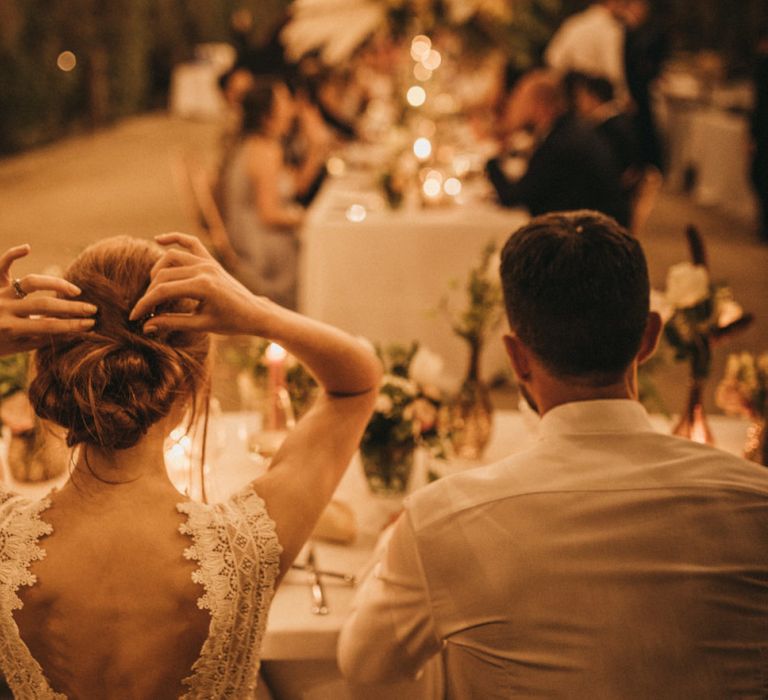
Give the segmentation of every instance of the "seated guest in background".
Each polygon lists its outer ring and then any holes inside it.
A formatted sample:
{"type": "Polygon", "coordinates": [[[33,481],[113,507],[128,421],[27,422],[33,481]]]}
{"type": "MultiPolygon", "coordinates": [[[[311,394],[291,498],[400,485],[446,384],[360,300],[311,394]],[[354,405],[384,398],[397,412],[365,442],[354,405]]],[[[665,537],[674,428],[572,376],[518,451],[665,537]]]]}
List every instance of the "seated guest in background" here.
{"type": "Polygon", "coordinates": [[[413,676],[430,656],[443,652],[448,698],[702,698],[765,697],[768,598],[768,473],[763,467],[712,448],[655,432],[637,397],[637,366],[654,351],[661,327],[659,315],[649,311],[649,277],[640,243],[612,220],[594,211],[539,216],[511,236],[502,252],[501,275],[510,332],[503,338],[523,395],[541,417],[536,445],[497,464],[446,477],[413,494],[393,529],[381,559],[361,587],[339,641],[339,664],[346,676],[364,683],[413,676]]]}
{"type": "Polygon", "coordinates": [[[309,535],[346,469],[371,414],[381,373],[377,358],[352,337],[250,293],[215,262],[196,238],[177,233],[158,236],[157,243],[120,236],[92,244],[69,266],[64,279],[34,275],[11,281],[11,265],[30,251],[22,245],[0,254],[0,357],[37,347],[28,397],[38,416],[56,425],[73,451],[69,481],[43,499],[19,496],[0,484],[0,669],[16,698],[254,698],[265,621],[274,591],[309,535]],[[167,436],[188,414],[200,416],[208,400],[210,333],[254,335],[275,340],[306,364],[323,388],[313,405],[285,440],[266,471],[224,502],[210,506],[181,495],[168,478],[164,457],[167,436]],[[41,291],[58,293],[59,299],[32,293],[41,291]]]}
{"type": "Polygon", "coordinates": [[[669,54],[669,39],[667,33],[659,21],[653,15],[649,0],[624,0],[621,15],[626,27],[624,50],[624,62],[627,87],[632,102],[641,155],[645,166],[650,165],[663,172],[664,168],[663,151],[654,113],[652,101],[651,88],[661,73],[665,62],[669,54]]]}
{"type": "Polygon", "coordinates": [[[547,65],[563,75],[572,71],[603,76],[610,80],[619,96],[625,94],[624,55],[624,29],[621,18],[624,0],[599,0],[591,3],[586,9],[567,18],[553,35],[545,51],[544,58],[547,65]]]}
{"type": "Polygon", "coordinates": [[[555,73],[544,70],[535,70],[519,80],[512,93],[506,115],[508,131],[530,129],[538,141],[524,174],[518,181],[508,177],[504,170],[503,157],[495,158],[488,162],[486,170],[501,203],[506,206],[526,206],[534,216],[549,212],[586,208],[597,210],[612,216],[625,226],[629,218],[629,203],[627,194],[622,189],[619,168],[609,147],[590,125],[568,112],[564,88],[555,73]]]}
{"type": "Polygon", "coordinates": [[[631,115],[624,111],[614,97],[614,90],[610,81],[603,77],[579,74],[569,79],[572,83],[573,107],[577,115],[591,123],[609,146],[620,169],[622,186],[625,191],[631,192],[641,179],[644,163],[640,153],[635,122],[631,115]]]}
{"type": "Polygon", "coordinates": [[[253,292],[264,295],[289,308],[296,308],[298,249],[297,229],[303,219],[304,211],[294,200],[310,188],[323,168],[328,140],[319,118],[303,103],[295,104],[287,87],[282,82],[266,82],[258,85],[244,96],[241,140],[232,157],[223,182],[224,218],[232,247],[241,260],[237,273],[239,279],[253,292]],[[306,136],[304,159],[297,168],[287,167],[284,140],[291,128],[296,113],[306,136]]]}

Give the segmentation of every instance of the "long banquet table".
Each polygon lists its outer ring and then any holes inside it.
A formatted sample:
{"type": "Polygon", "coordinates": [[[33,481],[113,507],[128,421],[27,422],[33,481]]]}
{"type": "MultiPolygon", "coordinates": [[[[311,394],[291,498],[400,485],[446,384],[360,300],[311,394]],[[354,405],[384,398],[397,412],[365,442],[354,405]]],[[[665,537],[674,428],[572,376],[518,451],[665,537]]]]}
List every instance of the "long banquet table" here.
{"type": "MultiPolygon", "coordinates": [[[[417,340],[444,356],[447,374],[459,378],[465,369],[466,353],[461,341],[453,334],[445,317],[437,311],[440,301],[449,294],[452,283],[463,284],[471,267],[476,265],[486,244],[491,241],[501,245],[529,216],[522,210],[502,209],[482,195],[483,182],[468,182],[457,204],[441,207],[388,209],[375,185],[375,176],[357,171],[340,177],[330,178],[311,207],[302,231],[302,257],[299,285],[299,308],[305,314],[376,342],[391,343],[417,340]],[[347,216],[350,206],[360,207],[347,216]],[[472,193],[473,186],[482,192],[472,193]]],[[[485,361],[488,374],[507,366],[500,341],[487,349],[485,361]]],[[[466,302],[463,292],[455,291],[449,295],[458,309],[466,302]]]]}
{"type": "MultiPolygon", "coordinates": [[[[348,614],[354,593],[354,588],[329,578],[323,578],[330,614],[322,616],[312,614],[310,589],[304,572],[290,571],[275,596],[262,649],[263,671],[277,700],[383,700],[396,697],[400,700],[435,700],[442,695],[441,668],[437,657],[418,681],[385,686],[354,687],[342,680],[336,667],[335,654],[339,631],[348,614]]],[[[366,486],[360,462],[355,458],[334,497],[348,504],[354,512],[358,525],[358,536],[351,546],[318,541],[314,543],[319,568],[363,576],[369,569],[376,540],[383,526],[400,507],[399,500],[372,496],[366,486]]],[[[266,463],[247,452],[247,435],[255,420],[248,413],[226,413],[213,419],[210,428],[210,467],[206,479],[210,501],[222,500],[262,472],[266,463]]],[[[497,411],[494,416],[494,430],[482,463],[491,463],[529,446],[536,439],[537,419],[531,412],[497,411]]],[[[748,424],[741,420],[714,415],[709,420],[719,447],[740,455],[748,424]]],[[[31,496],[41,496],[66,478],[43,484],[14,484],[10,478],[3,453],[1,477],[11,488],[31,496]]],[[[411,486],[424,484],[426,462],[419,459],[411,486]]],[[[669,421],[661,416],[652,416],[655,427],[661,432],[669,432],[669,421]]],[[[478,466],[465,463],[450,465],[453,470],[478,466]]]]}

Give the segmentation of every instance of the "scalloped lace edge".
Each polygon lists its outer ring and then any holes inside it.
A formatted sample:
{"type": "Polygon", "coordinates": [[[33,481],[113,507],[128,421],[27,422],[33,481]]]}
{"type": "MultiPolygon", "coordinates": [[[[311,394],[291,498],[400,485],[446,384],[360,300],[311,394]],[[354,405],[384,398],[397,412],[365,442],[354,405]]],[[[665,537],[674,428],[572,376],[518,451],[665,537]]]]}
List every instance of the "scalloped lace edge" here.
{"type": "MultiPolygon", "coordinates": [[[[258,554],[259,571],[254,585],[260,589],[253,604],[256,608],[253,612],[257,625],[248,651],[252,678],[248,685],[248,691],[255,691],[260,660],[258,656],[265,630],[267,615],[274,593],[282,548],[278,540],[274,520],[270,517],[263,499],[253,489],[247,488],[234,495],[225,503],[212,506],[190,501],[177,504],[177,510],[188,518],[179,527],[179,532],[191,538],[193,543],[184,550],[184,557],[197,563],[198,567],[192,574],[193,581],[203,586],[203,594],[198,598],[197,606],[211,613],[209,633],[201,648],[200,655],[192,667],[191,674],[181,681],[189,689],[180,699],[223,697],[236,697],[243,687],[233,683],[229,677],[233,670],[228,661],[222,669],[219,661],[228,655],[229,633],[239,612],[239,607],[236,603],[237,591],[233,590],[231,577],[235,571],[226,523],[221,520],[225,508],[236,507],[239,517],[246,520],[258,554]]],[[[250,670],[238,667],[234,674],[240,676],[240,672],[250,670]]]]}

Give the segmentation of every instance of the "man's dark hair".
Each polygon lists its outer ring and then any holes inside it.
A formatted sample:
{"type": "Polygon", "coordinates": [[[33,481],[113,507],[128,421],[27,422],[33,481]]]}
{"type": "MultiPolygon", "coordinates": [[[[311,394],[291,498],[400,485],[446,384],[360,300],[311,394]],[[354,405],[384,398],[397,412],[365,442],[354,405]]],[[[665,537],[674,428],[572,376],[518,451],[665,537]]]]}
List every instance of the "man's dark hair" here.
{"type": "Polygon", "coordinates": [[[510,237],[503,249],[500,269],[507,315],[513,330],[555,376],[591,386],[605,386],[618,381],[639,350],[649,311],[650,285],[645,257],[638,241],[613,219],[597,212],[585,211],[544,214],[533,219],[510,237]]]}

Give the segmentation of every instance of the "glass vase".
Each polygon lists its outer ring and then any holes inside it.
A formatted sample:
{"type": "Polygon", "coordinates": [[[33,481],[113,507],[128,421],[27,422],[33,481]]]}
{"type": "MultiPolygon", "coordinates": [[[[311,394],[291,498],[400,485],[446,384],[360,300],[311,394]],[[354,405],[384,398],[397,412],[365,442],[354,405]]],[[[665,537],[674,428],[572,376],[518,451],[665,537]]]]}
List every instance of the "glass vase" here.
{"type": "Polygon", "coordinates": [[[403,495],[407,490],[414,462],[415,444],[411,442],[404,443],[389,442],[382,444],[361,444],[360,452],[363,470],[371,492],[378,495],[403,495]]]}
{"type": "Polygon", "coordinates": [[[490,440],[493,422],[493,408],[488,387],[480,377],[479,365],[481,349],[480,344],[472,344],[467,375],[451,408],[451,441],[458,456],[466,459],[477,460],[481,458],[490,440]]]}
{"type": "Polygon", "coordinates": [[[753,419],[748,429],[744,452],[744,458],[753,461],[768,467],[768,418],[762,417],[753,419]]]}
{"type": "Polygon", "coordinates": [[[705,382],[704,378],[693,378],[689,385],[689,392],[687,402],[678,422],[673,430],[673,434],[703,444],[714,445],[714,438],[707,422],[703,404],[703,398],[705,382]]]}

